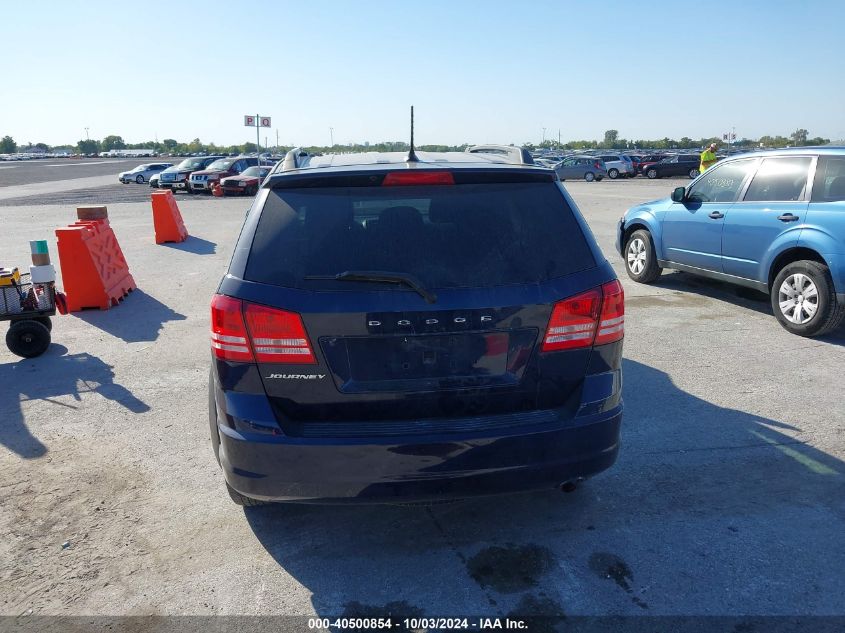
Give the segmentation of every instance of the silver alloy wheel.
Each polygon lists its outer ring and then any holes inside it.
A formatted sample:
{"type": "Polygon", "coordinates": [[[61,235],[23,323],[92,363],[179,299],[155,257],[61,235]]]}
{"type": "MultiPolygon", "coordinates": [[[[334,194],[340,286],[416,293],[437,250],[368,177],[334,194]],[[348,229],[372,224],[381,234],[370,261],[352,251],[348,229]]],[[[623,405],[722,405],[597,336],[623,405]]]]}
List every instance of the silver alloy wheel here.
{"type": "Polygon", "coordinates": [[[595,175],[591,172],[586,172],[588,173],[585,173],[584,177],[587,182],[591,182],[595,179],[595,175]]]}
{"type": "Polygon", "coordinates": [[[627,262],[629,270],[635,275],[640,275],[646,266],[647,254],[646,246],[643,240],[639,238],[630,240],[627,251],[627,262]]]}
{"type": "Polygon", "coordinates": [[[784,280],[778,292],[778,301],[781,312],[788,321],[795,324],[804,324],[810,321],[818,311],[819,296],[817,287],[810,277],[802,273],[795,273],[784,280]]]}
{"type": "Polygon", "coordinates": [[[652,169],[648,169],[646,174],[649,179],[655,179],[658,175],[656,170],[652,169]]]}
{"type": "Polygon", "coordinates": [[[140,174],[136,177],[136,179],[135,180],[137,184],[143,184],[145,181],[144,176],[140,174]]]}

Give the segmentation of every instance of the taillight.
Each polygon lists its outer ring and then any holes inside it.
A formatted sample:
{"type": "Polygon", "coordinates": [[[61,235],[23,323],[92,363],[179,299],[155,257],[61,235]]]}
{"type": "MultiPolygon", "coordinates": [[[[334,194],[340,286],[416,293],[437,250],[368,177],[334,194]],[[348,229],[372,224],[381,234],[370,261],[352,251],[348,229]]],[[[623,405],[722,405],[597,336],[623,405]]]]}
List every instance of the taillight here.
{"type": "Polygon", "coordinates": [[[246,303],[244,313],[256,358],[259,363],[304,364],[315,364],[316,360],[299,314],[258,305],[246,303]]]}
{"type": "Polygon", "coordinates": [[[247,339],[247,333],[242,313],[242,301],[223,295],[215,295],[212,300],[211,307],[211,343],[214,356],[219,359],[243,362],[253,362],[254,358],[247,339]]]}
{"type": "Polygon", "coordinates": [[[382,182],[382,186],[402,186],[425,185],[455,185],[452,173],[448,171],[429,171],[411,170],[409,171],[393,171],[388,173],[382,182]]]}
{"type": "Polygon", "coordinates": [[[602,285],[603,299],[602,308],[594,345],[599,345],[613,342],[622,339],[624,335],[624,291],[618,279],[602,285]]]}
{"type": "Polygon", "coordinates": [[[301,319],[298,314],[264,306],[253,304],[223,295],[214,295],[211,307],[211,345],[216,358],[232,361],[289,364],[315,364],[316,360],[301,319]]]}
{"type": "Polygon", "coordinates": [[[598,317],[600,313],[602,295],[598,288],[556,303],[553,309],[548,328],[545,335],[542,351],[546,352],[585,347],[592,345],[595,334],[598,317]]]}
{"type": "Polygon", "coordinates": [[[600,287],[558,302],[554,306],[542,347],[542,352],[547,352],[580,348],[609,343],[622,339],[624,334],[624,292],[617,279],[600,287]]]}

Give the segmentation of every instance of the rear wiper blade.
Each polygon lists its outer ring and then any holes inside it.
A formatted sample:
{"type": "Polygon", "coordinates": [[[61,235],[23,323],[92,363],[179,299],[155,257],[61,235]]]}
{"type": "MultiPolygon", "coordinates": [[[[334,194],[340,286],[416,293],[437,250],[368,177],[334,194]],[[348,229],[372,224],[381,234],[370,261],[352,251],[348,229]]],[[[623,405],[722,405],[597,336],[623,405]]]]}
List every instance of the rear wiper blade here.
{"type": "Polygon", "coordinates": [[[324,280],[328,279],[340,281],[348,281],[381,282],[407,285],[423,297],[427,303],[433,304],[437,301],[437,297],[435,293],[425,288],[419,280],[414,276],[406,273],[383,271],[346,271],[335,275],[308,275],[303,278],[307,280],[324,280]]]}

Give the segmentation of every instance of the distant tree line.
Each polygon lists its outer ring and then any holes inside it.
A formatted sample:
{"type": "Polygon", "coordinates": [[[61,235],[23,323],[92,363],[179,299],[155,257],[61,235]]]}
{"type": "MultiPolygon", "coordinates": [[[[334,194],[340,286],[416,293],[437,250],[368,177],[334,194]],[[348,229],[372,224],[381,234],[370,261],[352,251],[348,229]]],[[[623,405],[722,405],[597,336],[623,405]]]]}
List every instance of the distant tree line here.
{"type": "Polygon", "coordinates": [[[547,140],[537,145],[526,142],[523,146],[530,150],[539,148],[575,150],[582,149],[617,149],[621,150],[646,149],[669,149],[702,148],[714,142],[721,146],[729,145],[738,148],[762,147],[775,148],[824,145],[830,143],[830,139],[819,137],[809,138],[807,129],[799,128],[788,137],[780,136],[763,136],[758,139],[743,138],[732,142],[719,137],[714,137],[695,139],[684,137],[677,139],[666,137],[654,140],[620,138],[618,130],[606,130],[602,141],[589,140],[573,141],[561,144],[553,140],[547,140]]]}
{"type": "MultiPolygon", "coordinates": [[[[684,137],[677,139],[666,137],[654,140],[621,138],[617,130],[612,129],[605,132],[603,140],[579,140],[560,143],[554,140],[546,140],[538,144],[527,142],[522,145],[529,150],[542,149],[563,149],[568,150],[591,149],[616,149],[620,150],[701,148],[715,142],[720,145],[730,145],[737,148],[746,148],[762,146],[772,148],[823,145],[830,143],[829,139],[819,137],[809,138],[807,129],[799,128],[788,136],[763,136],[756,140],[745,138],[731,142],[715,137],[695,139],[684,137]]],[[[208,153],[251,153],[257,151],[257,144],[248,142],[238,145],[223,146],[212,143],[203,143],[198,137],[189,142],[181,142],[174,139],[128,144],[118,135],[109,135],[101,140],[87,139],[78,141],[75,145],[49,146],[44,143],[18,145],[10,135],[0,138],[0,153],[5,154],[37,150],[77,152],[83,154],[95,154],[116,149],[150,149],[169,154],[208,153]]],[[[363,152],[367,151],[384,152],[408,151],[410,145],[403,141],[384,142],[374,143],[337,144],[333,146],[310,146],[303,148],[312,153],[345,152],[363,152]]],[[[470,145],[465,143],[460,145],[422,145],[417,148],[422,151],[463,151],[470,145]]],[[[287,146],[264,148],[281,153],[292,149],[287,146]]]]}

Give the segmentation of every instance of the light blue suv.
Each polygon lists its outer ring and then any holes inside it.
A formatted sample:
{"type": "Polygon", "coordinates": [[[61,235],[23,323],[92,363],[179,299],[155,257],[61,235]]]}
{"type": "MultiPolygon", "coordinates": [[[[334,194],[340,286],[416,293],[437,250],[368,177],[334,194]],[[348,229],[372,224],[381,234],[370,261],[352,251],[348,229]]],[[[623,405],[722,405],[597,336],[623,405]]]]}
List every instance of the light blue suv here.
{"type": "Polygon", "coordinates": [[[818,336],[838,328],[845,317],[845,147],[799,148],[736,156],[715,165],[686,187],[676,187],[670,198],[642,204],[628,210],[618,224],[616,249],[623,256],[630,279],[646,284],[655,281],[666,267],[750,287],[770,294],[773,313],[786,330],[804,336],[818,336]]]}

